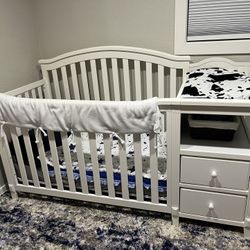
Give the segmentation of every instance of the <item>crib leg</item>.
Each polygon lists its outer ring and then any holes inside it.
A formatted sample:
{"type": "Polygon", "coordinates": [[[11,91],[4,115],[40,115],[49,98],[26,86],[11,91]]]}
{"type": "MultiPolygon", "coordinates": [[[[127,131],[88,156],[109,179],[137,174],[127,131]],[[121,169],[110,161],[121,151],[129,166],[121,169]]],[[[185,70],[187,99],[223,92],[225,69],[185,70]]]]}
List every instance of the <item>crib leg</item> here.
{"type": "Polygon", "coordinates": [[[9,189],[12,199],[18,199],[18,195],[16,191],[14,186],[13,185],[9,185],[9,189]]]}
{"type": "Polygon", "coordinates": [[[179,208],[177,207],[172,207],[172,225],[177,226],[179,226],[179,208]]]}
{"type": "Polygon", "coordinates": [[[177,226],[179,226],[179,217],[177,216],[172,215],[172,225],[177,226]]]}
{"type": "Polygon", "coordinates": [[[246,218],[245,220],[244,235],[245,238],[250,239],[250,218],[246,218]]]}
{"type": "Polygon", "coordinates": [[[244,230],[244,238],[250,239],[250,228],[249,227],[245,227],[244,230]]]}
{"type": "Polygon", "coordinates": [[[17,192],[11,192],[11,195],[12,199],[17,200],[18,199],[18,195],[17,192]]]}
{"type": "Polygon", "coordinates": [[[13,199],[17,199],[18,197],[15,187],[17,183],[13,162],[8,143],[6,136],[4,136],[0,141],[0,150],[1,158],[3,165],[8,184],[9,190],[13,199]]]}

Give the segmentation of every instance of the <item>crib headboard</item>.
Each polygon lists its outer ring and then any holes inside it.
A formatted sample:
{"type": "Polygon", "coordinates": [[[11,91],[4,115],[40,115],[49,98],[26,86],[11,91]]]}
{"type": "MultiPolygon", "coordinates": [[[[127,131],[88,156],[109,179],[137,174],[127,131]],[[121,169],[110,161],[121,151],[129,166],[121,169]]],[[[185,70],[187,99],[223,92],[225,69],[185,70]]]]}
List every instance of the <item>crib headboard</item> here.
{"type": "Polygon", "coordinates": [[[163,98],[166,97],[175,97],[183,78],[186,74],[189,68],[190,56],[176,56],[156,51],[131,47],[109,46],[105,47],[97,47],[75,51],[61,55],[51,59],[39,61],[42,69],[43,77],[49,84],[51,88],[51,98],[97,100],[139,100],[156,96],[163,98]]]}

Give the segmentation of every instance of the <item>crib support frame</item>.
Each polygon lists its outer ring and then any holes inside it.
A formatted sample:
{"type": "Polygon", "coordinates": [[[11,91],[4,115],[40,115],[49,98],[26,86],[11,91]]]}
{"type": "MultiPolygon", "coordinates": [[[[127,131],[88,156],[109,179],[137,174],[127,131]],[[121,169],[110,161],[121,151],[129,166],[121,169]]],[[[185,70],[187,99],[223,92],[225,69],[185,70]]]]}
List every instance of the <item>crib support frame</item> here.
{"type": "MultiPolygon", "coordinates": [[[[160,212],[171,214],[173,224],[178,226],[180,217],[190,218],[244,227],[245,236],[250,238],[250,182],[247,190],[229,190],[223,191],[209,187],[191,185],[180,182],[181,159],[183,152],[194,157],[199,156],[199,152],[186,152],[181,147],[181,114],[221,114],[243,116],[250,116],[249,101],[233,100],[229,102],[225,100],[186,100],[175,98],[181,83],[186,76],[186,72],[197,67],[210,67],[220,66],[250,72],[250,63],[235,63],[227,59],[217,58],[204,60],[198,63],[190,64],[190,57],[180,57],[154,51],[134,48],[113,46],[86,49],[70,53],[48,60],[40,60],[43,76],[43,80],[30,84],[7,93],[11,95],[22,97],[43,98],[99,100],[139,100],[156,96],[160,97],[159,107],[165,118],[164,122],[166,128],[168,145],[167,150],[168,159],[167,164],[168,187],[167,192],[167,204],[159,202],[157,189],[152,192],[155,196],[149,201],[143,200],[141,174],[141,159],[137,155],[136,164],[136,179],[141,187],[136,187],[137,192],[141,193],[134,199],[130,199],[128,190],[121,192],[121,198],[116,196],[114,188],[111,184],[113,180],[111,167],[109,168],[108,178],[110,182],[108,186],[108,195],[102,193],[99,180],[94,180],[94,185],[98,186],[96,194],[88,192],[84,163],[81,167],[83,173],[81,181],[82,192],[75,190],[72,174],[70,174],[71,184],[69,190],[64,190],[59,169],[56,177],[57,187],[48,185],[42,186],[22,184],[18,181],[6,135],[1,141],[0,151],[10,191],[13,198],[17,198],[17,193],[22,192],[77,200],[160,212]],[[247,199],[244,215],[244,220],[238,221],[206,217],[191,213],[187,214],[181,210],[180,191],[186,188],[206,192],[208,191],[243,196],[247,199]]],[[[217,158],[230,159],[246,162],[250,162],[250,153],[229,156],[218,153],[217,158]]],[[[66,143],[67,138],[64,133],[64,151],[69,165],[70,157],[66,143]]],[[[46,170],[46,166],[43,145],[39,144],[43,162],[43,169],[46,170]]],[[[53,148],[54,159],[58,159],[54,138],[49,146],[53,148]]],[[[126,168],[121,173],[123,181],[122,189],[126,188],[126,168]]],[[[140,137],[136,135],[136,151],[140,153],[140,137]]],[[[98,178],[98,164],[95,158],[94,178],[98,178]]],[[[125,164],[126,156],[123,148],[120,154],[120,159],[125,164]]],[[[91,141],[92,149],[95,149],[95,136],[92,134],[91,141]]],[[[156,152],[152,149],[154,156],[150,158],[151,163],[156,162],[156,152]]],[[[107,135],[104,139],[106,150],[110,141],[107,135]]],[[[78,137],[78,150],[81,145],[79,132],[78,137]]],[[[204,153],[203,157],[215,157],[204,153]]],[[[155,142],[155,137],[150,137],[151,142],[155,142]]],[[[110,154],[108,161],[112,163],[112,158],[110,154]]],[[[14,129],[18,132],[22,132],[18,127],[14,129]]],[[[83,154],[78,156],[83,160],[83,154]]],[[[154,188],[156,185],[156,179],[154,179],[154,188]]],[[[67,170],[72,171],[68,165],[67,170]]],[[[49,131],[50,135],[55,131],[49,131]]],[[[156,178],[155,172],[152,178],[156,178]]],[[[96,157],[95,153],[90,156],[96,157]]]]}
{"type": "MultiPolygon", "coordinates": [[[[158,203],[158,192],[153,191],[157,194],[151,201],[144,201],[143,196],[139,196],[135,200],[128,197],[128,194],[122,198],[117,197],[110,195],[111,196],[102,195],[100,190],[99,194],[94,194],[82,192],[79,192],[75,190],[70,191],[57,189],[47,185],[49,180],[46,177],[46,187],[39,185],[33,185],[22,183],[18,183],[17,176],[12,160],[8,143],[6,139],[2,140],[1,149],[1,153],[7,178],[9,189],[13,198],[18,198],[18,192],[31,193],[41,195],[52,196],[62,198],[74,199],[82,201],[125,207],[167,213],[171,213],[171,181],[169,182],[169,186],[167,190],[167,196],[168,198],[167,203],[158,203]]],[[[22,97],[30,97],[30,93],[34,92],[37,86],[42,87],[43,93],[42,98],[46,98],[50,97],[50,86],[46,79],[33,84],[28,85],[8,93],[12,95],[19,96],[21,92],[22,97]]],[[[40,157],[43,167],[43,171],[45,171],[45,162],[43,145],[41,135],[39,132],[39,142],[37,145],[40,157]]],[[[141,161],[139,156],[140,146],[140,136],[137,134],[137,145],[135,149],[137,156],[137,166],[141,165],[141,161]]],[[[16,135],[27,133],[28,131],[11,126],[10,129],[11,131],[15,130],[16,135]]],[[[164,111],[166,119],[165,123],[170,127],[171,115],[171,111],[164,111]]],[[[19,152],[17,157],[21,163],[23,161],[22,157],[19,152]]],[[[51,142],[50,138],[53,131],[48,131],[49,137],[48,136],[50,144],[51,142]]],[[[64,151],[66,148],[66,138],[64,134],[64,151]]],[[[125,152],[121,153],[120,157],[123,156],[125,162],[125,152]]],[[[49,145],[51,147],[55,146],[55,141],[52,137],[54,143],[49,145]]],[[[28,136],[25,143],[26,150],[27,146],[28,136]]],[[[170,140],[172,135],[169,132],[168,136],[170,140]]],[[[92,147],[93,148],[94,139],[92,138],[92,147]]],[[[141,187],[138,191],[143,192],[141,187]]],[[[68,154],[68,165],[70,160],[68,154]]],[[[152,157],[152,162],[156,161],[152,157]]],[[[139,170],[138,174],[143,174],[139,170]]],[[[170,162],[171,157],[169,157],[169,164],[170,162]]],[[[170,170],[170,166],[166,168],[170,170]]],[[[6,128],[10,126],[6,125],[6,128]]],[[[139,180],[138,176],[136,180],[139,180]]]]}
{"type": "Polygon", "coordinates": [[[9,190],[13,199],[17,199],[18,197],[17,191],[16,189],[17,183],[16,178],[16,174],[15,172],[11,154],[10,153],[6,135],[5,135],[1,138],[0,143],[0,152],[3,165],[5,173],[7,179],[8,185],[9,190]]]}

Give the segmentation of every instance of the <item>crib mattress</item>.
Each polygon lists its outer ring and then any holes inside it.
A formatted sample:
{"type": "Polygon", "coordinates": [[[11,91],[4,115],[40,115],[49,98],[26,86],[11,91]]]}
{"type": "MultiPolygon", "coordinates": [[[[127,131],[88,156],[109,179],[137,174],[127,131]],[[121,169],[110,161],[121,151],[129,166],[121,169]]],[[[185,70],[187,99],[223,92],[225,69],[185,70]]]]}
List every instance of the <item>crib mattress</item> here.
{"type": "Polygon", "coordinates": [[[233,99],[250,99],[250,78],[247,74],[243,72],[239,72],[235,70],[228,70],[221,68],[202,68],[189,72],[187,78],[182,89],[181,98],[196,98],[233,99]]]}
{"type": "MultiPolygon", "coordinates": [[[[166,137],[164,133],[157,135],[158,172],[158,184],[159,192],[165,192],[167,187],[166,164],[167,157],[166,152],[166,137]]],[[[150,189],[151,185],[150,163],[149,140],[149,134],[142,134],[141,137],[142,158],[143,182],[144,189],[150,189]]],[[[136,184],[135,177],[134,155],[133,136],[132,134],[127,134],[125,138],[126,151],[127,155],[128,173],[128,188],[134,189],[136,184]]],[[[96,144],[99,167],[100,181],[103,186],[107,186],[107,174],[105,162],[103,135],[101,134],[96,134],[96,144]]],[[[119,160],[119,140],[116,136],[112,136],[112,145],[111,150],[112,156],[113,170],[114,186],[117,187],[121,185],[121,176],[119,160]]],[[[90,152],[88,133],[81,133],[82,151],[84,154],[86,169],[86,174],[88,183],[93,183],[93,171],[90,152]]],[[[71,155],[72,163],[73,176],[76,182],[80,180],[80,176],[77,158],[76,145],[72,133],[68,138],[68,142],[69,150],[71,155]]],[[[62,145],[57,148],[58,154],[60,171],[63,178],[67,176],[66,164],[64,158],[62,145]]],[[[55,171],[53,162],[51,152],[47,150],[46,155],[46,160],[50,177],[55,178],[55,171]]]]}

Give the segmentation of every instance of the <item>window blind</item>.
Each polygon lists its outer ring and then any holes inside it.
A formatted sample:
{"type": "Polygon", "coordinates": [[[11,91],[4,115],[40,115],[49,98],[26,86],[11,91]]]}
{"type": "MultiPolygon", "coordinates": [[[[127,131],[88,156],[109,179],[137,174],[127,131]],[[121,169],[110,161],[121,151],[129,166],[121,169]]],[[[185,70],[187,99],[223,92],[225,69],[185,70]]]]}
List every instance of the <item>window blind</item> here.
{"type": "Polygon", "coordinates": [[[189,41],[203,41],[220,40],[243,39],[250,39],[250,0],[189,0],[188,7],[188,16],[187,39],[189,41]]]}

